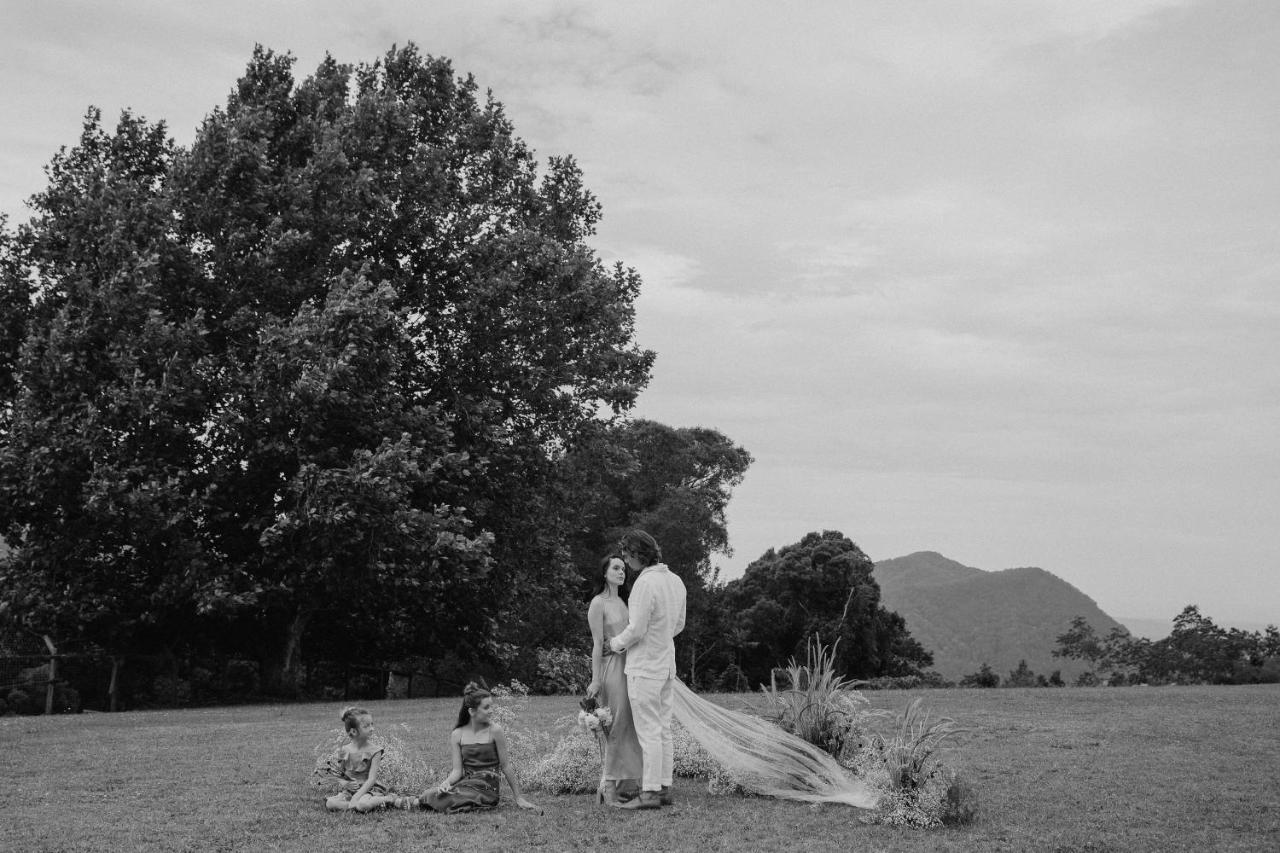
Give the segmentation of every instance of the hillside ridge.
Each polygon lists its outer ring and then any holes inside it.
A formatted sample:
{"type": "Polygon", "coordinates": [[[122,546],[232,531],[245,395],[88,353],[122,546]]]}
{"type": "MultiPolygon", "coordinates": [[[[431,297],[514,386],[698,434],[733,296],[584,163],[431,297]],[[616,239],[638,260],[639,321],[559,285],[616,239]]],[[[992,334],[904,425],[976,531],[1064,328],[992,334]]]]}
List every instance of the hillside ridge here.
{"type": "Polygon", "coordinates": [[[874,575],[879,585],[884,606],[903,615],[910,633],[934,654],[934,669],[952,681],[979,670],[984,662],[1004,678],[1024,659],[1033,671],[1046,676],[1059,669],[1064,680],[1070,681],[1088,668],[1085,663],[1052,657],[1057,637],[1067,631],[1074,616],[1083,616],[1101,636],[1122,624],[1104,612],[1090,596],[1048,570],[1033,565],[990,571],[965,565],[934,551],[921,551],[875,563],[874,575]]]}

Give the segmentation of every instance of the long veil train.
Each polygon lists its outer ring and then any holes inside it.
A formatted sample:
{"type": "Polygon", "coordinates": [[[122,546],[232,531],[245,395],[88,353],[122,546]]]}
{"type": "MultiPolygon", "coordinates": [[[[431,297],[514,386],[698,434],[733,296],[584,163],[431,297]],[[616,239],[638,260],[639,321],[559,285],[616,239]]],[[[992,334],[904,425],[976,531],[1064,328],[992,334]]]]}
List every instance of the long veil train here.
{"type": "Polygon", "coordinates": [[[875,809],[878,798],[869,786],[853,777],[828,753],[765,721],[747,714],[726,709],[700,697],[680,681],[674,679],[674,717],[708,753],[730,771],[744,788],[760,795],[810,802],[842,803],[864,809],[875,809]]]}

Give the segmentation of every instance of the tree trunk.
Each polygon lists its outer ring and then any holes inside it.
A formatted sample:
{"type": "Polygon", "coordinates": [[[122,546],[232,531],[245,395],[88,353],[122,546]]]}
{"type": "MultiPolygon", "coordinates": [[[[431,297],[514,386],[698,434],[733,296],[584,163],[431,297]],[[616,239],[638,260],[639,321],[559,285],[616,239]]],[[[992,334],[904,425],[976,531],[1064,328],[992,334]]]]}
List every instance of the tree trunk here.
{"type": "Polygon", "coordinates": [[[57,675],[57,653],[56,646],[48,635],[44,635],[43,640],[49,652],[49,674],[46,686],[45,707],[44,712],[46,716],[53,714],[55,686],[57,675]]]}
{"type": "Polygon", "coordinates": [[[119,705],[118,699],[119,695],[119,671],[124,659],[120,656],[113,656],[111,659],[111,672],[108,690],[109,700],[109,712],[117,712],[119,705]]]}
{"type": "Polygon", "coordinates": [[[259,659],[262,689],[269,695],[289,697],[296,696],[301,686],[301,640],[311,614],[309,610],[299,608],[285,624],[275,630],[269,644],[261,653],[259,659]]]}

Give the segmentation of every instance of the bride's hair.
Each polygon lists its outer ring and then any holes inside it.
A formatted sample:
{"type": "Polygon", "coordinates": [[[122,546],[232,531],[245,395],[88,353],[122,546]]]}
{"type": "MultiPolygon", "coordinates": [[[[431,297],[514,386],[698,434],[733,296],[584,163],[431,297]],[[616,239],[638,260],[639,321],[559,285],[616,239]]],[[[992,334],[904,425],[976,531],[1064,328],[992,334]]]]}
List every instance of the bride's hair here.
{"type": "MultiPolygon", "coordinates": [[[[610,553],[599,562],[596,573],[591,579],[591,584],[593,597],[604,593],[607,587],[607,582],[605,576],[611,561],[623,559],[616,553],[610,553]]],[[[624,560],[624,582],[618,587],[618,595],[624,602],[628,598],[631,584],[624,560]]]]}
{"type": "Polygon", "coordinates": [[[483,686],[474,682],[468,682],[463,691],[463,702],[455,728],[460,728],[469,724],[471,717],[471,712],[480,705],[483,699],[490,697],[491,693],[483,686]]]}

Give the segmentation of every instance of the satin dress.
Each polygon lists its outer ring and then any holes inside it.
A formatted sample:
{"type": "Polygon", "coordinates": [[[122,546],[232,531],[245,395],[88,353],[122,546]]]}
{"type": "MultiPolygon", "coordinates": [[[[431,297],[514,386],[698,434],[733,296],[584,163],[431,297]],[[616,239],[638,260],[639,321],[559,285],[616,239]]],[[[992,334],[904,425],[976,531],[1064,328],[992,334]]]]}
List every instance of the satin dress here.
{"type": "Polygon", "coordinates": [[[459,744],[464,777],[455,783],[451,792],[446,794],[433,789],[425,795],[423,805],[436,811],[450,814],[496,807],[499,802],[500,763],[496,744],[491,740],[483,743],[459,744]]]}
{"type": "Polygon", "coordinates": [[[627,628],[629,616],[626,604],[619,599],[604,599],[604,632],[603,648],[604,656],[601,664],[600,691],[597,698],[600,705],[609,707],[614,718],[607,737],[603,775],[604,780],[640,780],[642,773],[642,755],[630,708],[625,671],[625,653],[613,653],[609,651],[609,640],[627,628]]]}

